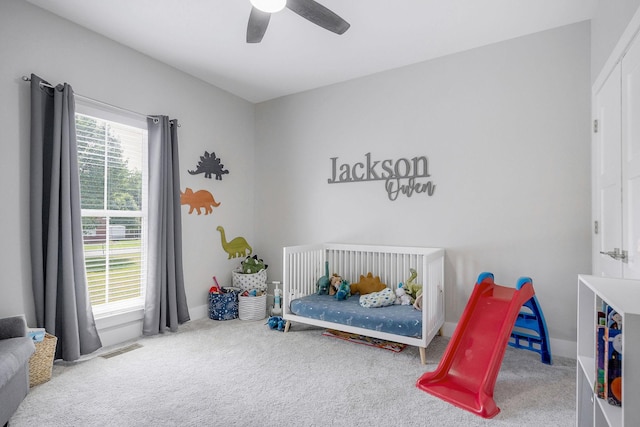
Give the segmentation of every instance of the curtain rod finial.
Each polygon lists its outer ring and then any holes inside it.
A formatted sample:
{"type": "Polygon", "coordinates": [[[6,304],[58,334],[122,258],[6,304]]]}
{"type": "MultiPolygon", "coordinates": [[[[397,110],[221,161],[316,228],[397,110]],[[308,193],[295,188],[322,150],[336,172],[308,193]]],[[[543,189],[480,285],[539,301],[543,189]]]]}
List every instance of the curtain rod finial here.
{"type": "Polygon", "coordinates": [[[24,76],[23,74],[22,79],[22,80],[26,82],[31,81],[31,78],[27,76],[24,76]]]}

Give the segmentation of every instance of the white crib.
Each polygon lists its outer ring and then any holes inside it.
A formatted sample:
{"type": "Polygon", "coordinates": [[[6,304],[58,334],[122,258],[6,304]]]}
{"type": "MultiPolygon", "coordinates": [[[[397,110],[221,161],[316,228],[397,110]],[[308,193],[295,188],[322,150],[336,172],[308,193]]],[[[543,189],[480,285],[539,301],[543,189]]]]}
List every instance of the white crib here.
{"type": "MultiPolygon", "coordinates": [[[[419,347],[422,365],[426,363],[425,349],[444,324],[444,249],[438,248],[383,246],[326,243],[322,244],[285,247],[283,253],[283,317],[287,322],[285,332],[289,329],[291,322],[297,322],[371,337],[419,347]],[[422,332],[420,337],[410,337],[300,316],[290,312],[290,302],[294,299],[316,293],[316,281],[325,274],[325,261],[329,261],[330,273],[337,272],[350,283],[358,282],[360,276],[372,272],[374,276],[379,276],[382,282],[393,289],[401,282],[406,282],[410,268],[416,269],[418,275],[415,283],[423,285],[422,318],[422,332]]],[[[374,316],[376,311],[381,309],[370,309],[374,316]]]]}

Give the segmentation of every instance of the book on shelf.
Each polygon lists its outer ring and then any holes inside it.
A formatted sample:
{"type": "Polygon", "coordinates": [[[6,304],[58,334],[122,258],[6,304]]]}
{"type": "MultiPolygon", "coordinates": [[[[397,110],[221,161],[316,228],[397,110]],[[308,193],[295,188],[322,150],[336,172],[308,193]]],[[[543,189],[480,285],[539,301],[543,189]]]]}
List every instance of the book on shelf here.
{"type": "Polygon", "coordinates": [[[609,307],[607,314],[607,358],[606,362],[607,366],[606,370],[607,380],[607,400],[611,405],[618,406],[622,406],[622,316],[614,310],[609,307]]]}
{"type": "Polygon", "coordinates": [[[595,378],[594,391],[598,397],[605,400],[610,404],[616,406],[622,406],[622,316],[618,313],[603,300],[601,308],[597,313],[597,322],[595,332],[595,365],[596,374],[595,378]]]}
{"type": "Polygon", "coordinates": [[[605,391],[606,393],[605,382],[605,366],[606,354],[605,350],[607,346],[606,335],[606,326],[599,324],[596,327],[596,379],[595,392],[599,398],[604,399],[606,398],[605,391]]]}

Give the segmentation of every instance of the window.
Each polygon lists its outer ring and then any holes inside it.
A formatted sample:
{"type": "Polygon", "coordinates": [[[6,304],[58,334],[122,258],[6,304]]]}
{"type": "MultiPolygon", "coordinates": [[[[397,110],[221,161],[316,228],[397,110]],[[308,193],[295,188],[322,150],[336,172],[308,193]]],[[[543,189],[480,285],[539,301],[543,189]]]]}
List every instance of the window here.
{"type": "Polygon", "coordinates": [[[85,263],[90,300],[95,314],[103,314],[143,305],[146,279],[146,210],[147,200],[146,193],[147,173],[146,169],[147,127],[145,120],[83,101],[77,103],[76,123],[85,263]]]}

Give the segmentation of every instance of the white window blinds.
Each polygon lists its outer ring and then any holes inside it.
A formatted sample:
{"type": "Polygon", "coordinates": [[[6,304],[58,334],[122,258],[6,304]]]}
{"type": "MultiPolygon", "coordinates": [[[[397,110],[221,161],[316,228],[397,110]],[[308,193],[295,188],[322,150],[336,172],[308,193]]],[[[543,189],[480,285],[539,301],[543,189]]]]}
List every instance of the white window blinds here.
{"type": "Polygon", "coordinates": [[[129,116],[119,122],[117,112],[109,111],[102,115],[94,108],[87,108],[91,115],[83,113],[83,108],[79,104],[76,115],[76,122],[85,262],[91,304],[97,313],[112,311],[121,307],[142,305],[144,300],[146,268],[146,157],[147,134],[146,123],[140,119],[136,127],[129,116]]]}

